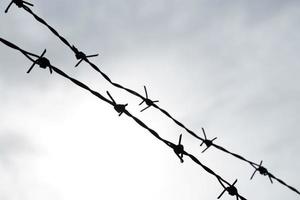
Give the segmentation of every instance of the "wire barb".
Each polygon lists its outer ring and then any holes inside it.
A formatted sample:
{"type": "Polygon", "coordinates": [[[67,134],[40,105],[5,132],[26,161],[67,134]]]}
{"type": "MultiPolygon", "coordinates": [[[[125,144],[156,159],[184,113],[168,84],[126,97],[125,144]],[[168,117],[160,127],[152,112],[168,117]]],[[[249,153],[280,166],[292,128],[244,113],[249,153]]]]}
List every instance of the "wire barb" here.
{"type": "Polygon", "coordinates": [[[177,145],[173,146],[173,149],[176,155],[177,155],[181,162],[182,163],[184,162],[183,158],[184,152],[184,147],[181,143],[182,137],[182,133],[179,137],[179,140],[177,145]]]}
{"type": "Polygon", "coordinates": [[[213,141],[217,139],[217,137],[213,138],[212,140],[208,140],[206,136],[206,134],[204,128],[202,128],[202,131],[204,135],[204,140],[201,141],[203,142],[199,145],[202,146],[204,143],[206,146],[206,148],[201,152],[203,153],[210,147],[212,146],[213,142],[213,141]]]}
{"type": "Polygon", "coordinates": [[[149,99],[147,89],[145,85],[144,87],[145,94],[146,96],[143,100],[139,105],[141,105],[145,102],[147,106],[146,108],[145,106],[145,108],[141,110],[141,112],[145,111],[145,110],[154,105],[154,103],[156,103],[160,101],[156,100],[153,101],[149,99]]]}
{"type": "Polygon", "coordinates": [[[48,67],[51,75],[52,73],[52,68],[50,62],[47,58],[43,57],[46,52],[46,49],[45,49],[38,59],[34,61],[30,68],[28,69],[27,73],[30,73],[32,69],[33,69],[36,64],[39,65],[40,68],[45,69],[48,67]]]}
{"type": "Polygon", "coordinates": [[[263,161],[261,161],[258,167],[252,166],[256,169],[255,170],[250,178],[250,180],[252,180],[257,171],[262,175],[264,176],[268,176],[271,183],[273,183],[272,177],[266,168],[262,166],[263,161]]]}
{"type": "Polygon", "coordinates": [[[230,196],[235,196],[236,198],[236,200],[242,199],[240,200],[245,200],[245,198],[239,195],[237,188],[234,186],[237,182],[237,178],[233,183],[234,184],[231,184],[227,187],[224,186],[220,180],[219,181],[224,189],[221,193],[217,198],[218,199],[220,199],[225,192],[227,191],[230,196]]]}
{"type": "Polygon", "coordinates": [[[126,106],[129,104],[117,104],[113,98],[107,90],[108,97],[109,96],[113,103],[114,108],[119,114],[120,117],[126,110],[126,106]]]}
{"type": "Polygon", "coordinates": [[[75,67],[79,66],[79,65],[83,60],[87,60],[87,58],[94,57],[98,56],[99,54],[86,55],[86,54],[81,51],[79,51],[73,44],[72,49],[74,51],[76,59],[79,60],[77,64],[76,63],[75,67]]]}
{"type": "Polygon", "coordinates": [[[26,1],[20,0],[12,0],[9,4],[5,10],[5,14],[6,13],[8,12],[10,8],[13,3],[17,5],[16,6],[20,8],[24,7],[24,3],[25,4],[29,6],[34,6],[34,5],[26,1]]]}

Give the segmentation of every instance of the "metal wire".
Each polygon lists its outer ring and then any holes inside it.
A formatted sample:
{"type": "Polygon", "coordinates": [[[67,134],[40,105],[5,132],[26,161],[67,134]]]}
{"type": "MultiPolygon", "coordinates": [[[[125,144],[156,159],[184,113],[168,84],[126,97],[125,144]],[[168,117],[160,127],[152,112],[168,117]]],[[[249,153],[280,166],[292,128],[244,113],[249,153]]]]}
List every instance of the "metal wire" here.
{"type": "MultiPolygon", "coordinates": [[[[69,80],[78,86],[88,91],[101,100],[109,104],[115,108],[115,106],[119,105],[121,105],[116,103],[109,93],[108,92],[109,95],[112,100],[110,100],[105,97],[98,92],[93,90],[85,84],[71,77],[61,70],[54,66],[50,64],[50,60],[48,66],[53,72],[55,72],[59,75],[69,80]]],[[[162,142],[171,148],[176,154],[176,149],[178,146],[171,142],[162,138],[159,134],[148,126],[142,121],[138,118],[133,115],[127,110],[124,107],[123,113],[135,121],[136,123],[149,132],[155,137],[162,142]]],[[[231,186],[231,184],[211,169],[202,163],[193,155],[189,153],[182,148],[183,149],[179,152],[182,154],[188,157],[193,161],[200,166],[208,173],[215,177],[224,189],[225,189],[231,186]],[[228,187],[224,186],[227,185],[228,187]]],[[[34,63],[37,61],[33,59],[29,56],[37,57],[35,58],[41,58],[37,55],[32,53],[30,53],[22,49],[2,38],[0,38],[0,42],[1,42],[7,46],[14,49],[19,51],[24,55],[31,61],[34,63]]],[[[235,197],[242,199],[240,200],[247,199],[242,196],[236,192],[235,197]]],[[[43,57],[43,58],[48,60],[47,58],[43,57]]],[[[46,67],[41,67],[44,68],[46,67]]]]}
{"type": "MultiPolygon", "coordinates": [[[[63,37],[52,27],[44,20],[33,12],[28,6],[22,4],[21,8],[22,8],[33,16],[36,20],[44,25],[56,36],[67,46],[73,51],[77,59],[79,51],[74,47],[76,46],[70,44],[67,40],[63,37]]],[[[103,72],[94,64],[90,61],[89,60],[87,56],[81,58],[81,60],[83,60],[88,63],[91,67],[99,73],[110,83],[114,86],[118,88],[122,89],[135,96],[138,97],[144,101],[151,100],[147,98],[149,97],[145,97],[137,92],[118,83],[114,82],[103,72]]],[[[181,122],[174,117],[168,112],[153,102],[151,106],[159,110],[160,111],[178,125],[191,135],[199,140],[203,142],[207,142],[210,141],[206,139],[199,136],[194,132],[188,128],[181,122]]],[[[245,162],[246,162],[256,170],[259,165],[259,164],[249,160],[242,156],[236,153],[230,151],[223,147],[216,144],[211,141],[211,145],[209,146],[212,146],[219,150],[231,155],[232,156],[245,162]]],[[[289,185],[269,172],[268,172],[267,176],[271,177],[276,180],[281,184],[287,187],[291,190],[295,192],[300,195],[300,192],[296,188],[289,185]]]]}

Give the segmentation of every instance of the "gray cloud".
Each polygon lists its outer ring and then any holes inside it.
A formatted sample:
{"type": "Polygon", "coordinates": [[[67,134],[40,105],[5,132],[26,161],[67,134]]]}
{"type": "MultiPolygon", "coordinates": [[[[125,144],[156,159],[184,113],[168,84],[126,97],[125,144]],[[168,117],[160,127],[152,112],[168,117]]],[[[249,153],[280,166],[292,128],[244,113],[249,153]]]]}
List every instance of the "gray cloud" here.
{"type": "Polygon", "coordinates": [[[32,143],[31,144],[30,140],[21,135],[16,133],[12,131],[1,131],[0,134],[0,160],[2,160],[2,164],[6,165],[7,164],[12,164],[9,162],[13,162],[15,158],[20,157],[22,157],[27,154],[28,155],[32,154],[36,151],[35,150],[32,143]]]}
{"type": "MultiPolygon", "coordinates": [[[[151,95],[161,100],[161,104],[197,131],[204,125],[211,135],[219,137],[219,142],[225,146],[255,159],[267,159],[267,165],[296,186],[299,182],[298,170],[300,163],[295,157],[299,152],[299,94],[300,90],[298,53],[300,49],[299,30],[299,1],[294,0],[232,1],[179,1],[175,0],[145,1],[138,0],[122,1],[117,0],[107,1],[52,1],[35,2],[34,10],[51,24],[72,43],[91,53],[100,53],[100,57],[95,59],[96,63],[115,80],[142,91],[142,84],[149,84],[151,95]]],[[[79,77],[85,78],[98,87],[102,85],[84,65],[75,71],[72,67],[76,62],[71,52],[65,47],[45,28],[40,25],[23,11],[14,6],[8,15],[0,14],[0,31],[2,36],[21,46],[38,54],[45,48],[49,49],[47,55],[53,59],[53,64],[59,66],[66,71],[79,77]]],[[[12,98],[18,98],[17,91],[25,90],[20,95],[21,99],[28,98],[32,99],[63,87],[63,91],[73,92],[73,88],[58,78],[51,78],[43,71],[37,69],[28,77],[25,72],[30,63],[20,54],[1,46],[0,79],[1,102],[2,118],[10,112],[3,108],[9,105],[13,106],[12,98]]],[[[13,134],[7,134],[0,138],[0,153],[9,156],[18,155],[31,150],[26,141],[13,134]]],[[[257,194],[251,193],[255,199],[292,199],[296,197],[281,187],[263,189],[267,183],[263,182],[253,183],[245,182],[244,187],[249,186],[258,190],[257,194]]],[[[0,7],[4,8],[7,2],[1,1],[0,7]]],[[[215,161],[208,160],[209,165],[215,165],[215,161]]],[[[227,173],[226,169],[220,169],[221,173],[227,173]]],[[[249,172],[241,168],[241,174],[249,172]]],[[[49,116],[54,111],[49,108],[49,116]]],[[[228,172],[228,177],[233,177],[232,173],[228,172]]],[[[196,200],[200,195],[193,194],[196,200]]]]}

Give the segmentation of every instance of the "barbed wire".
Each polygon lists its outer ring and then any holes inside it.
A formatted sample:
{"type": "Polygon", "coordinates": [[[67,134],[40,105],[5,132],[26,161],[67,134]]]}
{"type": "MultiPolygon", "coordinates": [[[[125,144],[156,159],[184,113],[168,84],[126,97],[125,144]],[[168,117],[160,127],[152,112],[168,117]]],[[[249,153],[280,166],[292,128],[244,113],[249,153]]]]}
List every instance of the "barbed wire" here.
{"type": "Polygon", "coordinates": [[[202,142],[200,146],[205,143],[206,149],[202,151],[204,152],[211,146],[232,156],[247,163],[257,171],[261,172],[261,170],[263,167],[265,172],[259,174],[270,177],[271,183],[273,183],[272,179],[276,179],[279,183],[300,195],[300,192],[295,187],[291,186],[271,173],[264,167],[259,164],[249,160],[242,156],[214,143],[215,138],[212,140],[207,139],[205,132],[203,128],[202,129],[204,136],[204,138],[200,137],[193,131],[188,128],[181,122],[174,117],[167,111],[156,104],[155,103],[159,101],[153,101],[148,98],[146,87],[144,85],[145,94],[146,92],[146,97],[133,90],[111,80],[108,75],[101,71],[98,66],[91,62],[88,58],[98,56],[98,54],[91,55],[87,55],[81,51],[80,51],[73,45],[72,45],[51,26],[43,19],[37,15],[27,6],[25,4],[29,5],[28,2],[23,1],[19,0],[12,0],[8,8],[9,8],[13,1],[19,8],[22,8],[33,16],[36,20],[44,25],[56,36],[67,46],[73,51],[78,62],[75,66],[76,68],[83,60],[87,63],[95,70],[99,73],[110,83],[114,86],[118,88],[122,89],[133,95],[142,99],[142,103],[138,104],[140,105],[144,102],[146,103],[147,107],[141,110],[141,112],[147,109],[152,106],[160,111],[173,121],[175,123],[195,138],[196,138],[202,142]]]}
{"type": "Polygon", "coordinates": [[[58,68],[52,65],[48,59],[44,56],[47,50],[44,50],[41,56],[31,53],[20,48],[14,44],[0,37],[0,41],[7,46],[14,49],[19,51],[29,59],[33,63],[27,72],[29,74],[35,65],[39,65],[40,68],[45,69],[49,67],[50,73],[55,72],[59,75],[69,80],[78,86],[88,91],[101,100],[105,102],[114,107],[114,109],[119,113],[119,117],[123,113],[135,121],[139,125],[150,133],[159,140],[171,148],[174,152],[180,159],[181,162],[183,162],[183,155],[187,156],[193,161],[204,169],[208,173],[214,176],[218,181],[224,189],[222,195],[226,190],[230,196],[236,196],[237,199],[246,200],[246,198],[240,195],[237,189],[234,185],[237,180],[232,184],[231,184],[211,169],[202,163],[193,155],[184,150],[184,146],[181,143],[182,134],[180,135],[179,142],[177,145],[167,140],[162,138],[159,134],[148,126],[142,121],[138,118],[131,114],[126,108],[127,104],[120,104],[116,103],[116,102],[108,91],[106,92],[111,100],[108,99],[102,95],[98,92],[93,90],[85,84],[78,80],[68,75],[64,72],[58,68]],[[38,59],[30,58],[32,56],[38,59]]]}

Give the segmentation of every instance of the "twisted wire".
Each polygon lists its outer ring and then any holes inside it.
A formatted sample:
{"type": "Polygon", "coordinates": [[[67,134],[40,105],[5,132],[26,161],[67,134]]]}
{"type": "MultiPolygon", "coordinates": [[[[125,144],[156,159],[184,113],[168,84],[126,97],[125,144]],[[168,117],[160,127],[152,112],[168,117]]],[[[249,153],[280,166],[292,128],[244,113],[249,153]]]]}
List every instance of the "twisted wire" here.
{"type": "MultiPolygon", "coordinates": [[[[88,63],[92,68],[98,72],[110,83],[114,86],[118,88],[122,89],[133,95],[142,99],[142,100],[146,100],[146,98],[137,92],[133,90],[123,86],[120,84],[112,81],[104,72],[100,70],[98,66],[93,63],[87,58],[83,60],[88,63]]],[[[48,27],[51,32],[55,35],[65,44],[75,53],[77,52],[72,47],[68,41],[63,37],[52,27],[44,20],[33,12],[30,8],[24,5],[23,8],[28,12],[38,21],[47,27],[48,27]]],[[[179,126],[184,129],[194,137],[198,139],[203,142],[205,139],[199,136],[191,130],[184,125],[183,123],[176,119],[167,111],[156,104],[151,105],[160,111],[173,121],[179,126]]],[[[213,143],[212,146],[237,158],[249,163],[252,167],[252,165],[258,166],[258,164],[247,159],[220,146],[213,143]]]]}
{"type": "MultiPolygon", "coordinates": [[[[50,68],[59,75],[69,80],[78,86],[89,92],[100,99],[101,100],[111,105],[111,106],[115,106],[115,102],[110,100],[106,98],[98,92],[93,90],[85,84],[78,80],[68,75],[64,72],[58,68],[50,64],[49,64],[48,68],[50,68]]],[[[174,150],[175,149],[177,145],[167,140],[162,138],[159,134],[148,126],[142,121],[138,118],[131,114],[128,110],[124,110],[124,114],[125,114],[136,122],[136,123],[149,132],[155,137],[162,142],[174,150]]],[[[203,168],[206,172],[210,174],[216,178],[224,188],[227,187],[223,184],[230,186],[230,183],[223,178],[208,167],[199,161],[196,157],[184,150],[183,149],[181,153],[187,156],[198,165],[203,168]]],[[[1,42],[7,46],[14,49],[19,51],[29,59],[30,61],[34,62],[36,61],[29,56],[37,57],[38,58],[39,56],[35,54],[31,53],[20,48],[14,44],[2,38],[0,38],[0,42],[1,42]]],[[[238,194],[237,193],[237,197],[243,199],[247,199],[242,196],[238,194]]]]}
{"type": "MultiPolygon", "coordinates": [[[[103,72],[94,64],[86,57],[83,60],[88,63],[91,67],[99,73],[110,83],[114,86],[118,88],[122,89],[135,96],[140,98],[144,101],[145,100],[147,100],[144,96],[133,90],[111,80],[108,75],[107,75],[103,72]]],[[[71,46],[69,42],[62,36],[51,26],[44,20],[33,12],[28,6],[24,5],[23,4],[22,8],[33,16],[36,20],[44,25],[56,36],[66,45],[76,54],[77,53],[73,46],[71,46]]],[[[207,140],[199,136],[194,132],[188,128],[181,122],[173,117],[169,112],[162,108],[157,105],[158,104],[153,103],[152,106],[160,111],[169,118],[175,123],[182,128],[191,135],[201,141],[204,142],[207,140]]],[[[254,168],[258,167],[260,165],[259,164],[249,160],[242,156],[236,153],[232,152],[221,146],[214,143],[210,144],[212,146],[219,150],[231,155],[232,156],[249,164],[254,168]]],[[[279,182],[281,184],[287,187],[293,191],[300,195],[300,193],[296,188],[289,185],[282,180],[270,173],[268,175],[279,182]]]]}

